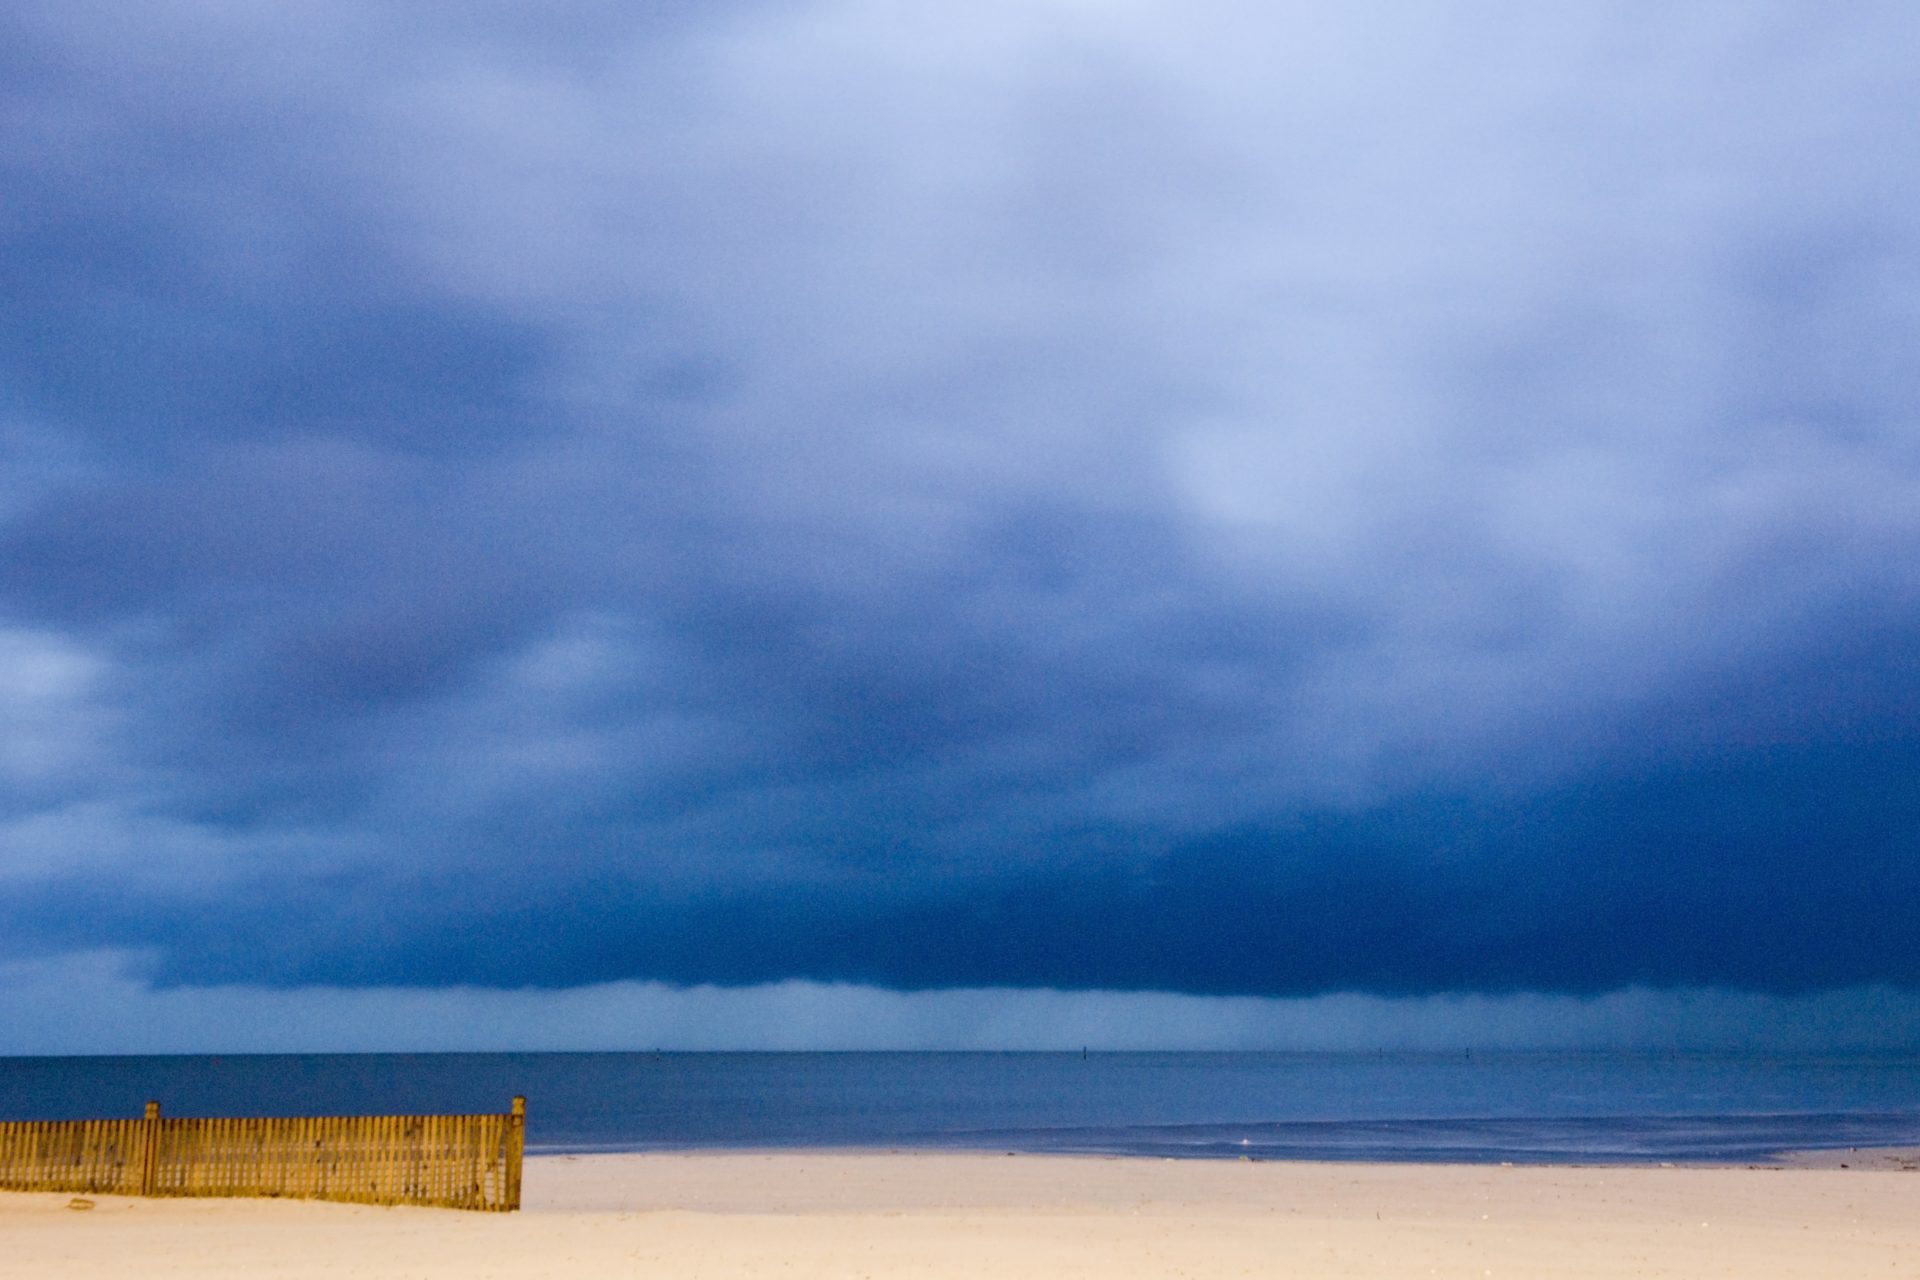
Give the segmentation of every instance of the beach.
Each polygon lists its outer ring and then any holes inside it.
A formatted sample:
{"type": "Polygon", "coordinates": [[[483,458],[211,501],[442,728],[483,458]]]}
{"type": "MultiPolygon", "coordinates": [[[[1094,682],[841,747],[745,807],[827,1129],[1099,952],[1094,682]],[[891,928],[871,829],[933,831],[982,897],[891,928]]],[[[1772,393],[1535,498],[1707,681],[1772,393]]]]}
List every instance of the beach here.
{"type": "Polygon", "coordinates": [[[1538,1276],[1920,1276],[1920,1157],[1910,1150],[1820,1154],[1761,1167],[1595,1167],[1256,1162],[910,1152],[751,1152],[533,1157],[527,1164],[525,1209],[512,1215],[279,1201],[137,1199],[101,1196],[77,1210],[70,1195],[0,1193],[0,1255],[6,1276],[68,1278],[230,1276],[313,1277],[811,1277],[1538,1276]]]}

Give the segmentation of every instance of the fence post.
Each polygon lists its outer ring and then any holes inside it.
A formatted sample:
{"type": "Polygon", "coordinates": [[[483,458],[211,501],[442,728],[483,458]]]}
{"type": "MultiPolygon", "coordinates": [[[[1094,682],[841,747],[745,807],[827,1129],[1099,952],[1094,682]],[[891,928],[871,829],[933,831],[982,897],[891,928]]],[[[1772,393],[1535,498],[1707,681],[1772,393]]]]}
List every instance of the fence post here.
{"type": "Polygon", "coordinates": [[[145,1196],[155,1195],[160,1123],[160,1102],[148,1099],[145,1106],[138,1186],[138,1194],[145,1196]]]}
{"type": "Polygon", "coordinates": [[[505,1208],[510,1211],[519,1209],[521,1200],[522,1168],[524,1151],[525,1097],[516,1095],[512,1100],[509,1122],[505,1196],[505,1208]]]}

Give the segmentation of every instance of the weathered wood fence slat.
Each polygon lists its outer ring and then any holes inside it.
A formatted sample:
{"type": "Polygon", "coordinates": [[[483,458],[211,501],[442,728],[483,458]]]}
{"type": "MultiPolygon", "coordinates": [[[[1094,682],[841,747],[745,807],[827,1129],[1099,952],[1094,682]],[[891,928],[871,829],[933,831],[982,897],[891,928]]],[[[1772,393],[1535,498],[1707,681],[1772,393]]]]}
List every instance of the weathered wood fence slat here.
{"type": "Polygon", "coordinates": [[[0,1189],[163,1196],[277,1197],[502,1211],[519,1208],[524,1147],[524,1098],[515,1098],[509,1113],[476,1115],[216,1118],[161,1117],[158,1103],[149,1102],[143,1119],[0,1122],[0,1189]]]}

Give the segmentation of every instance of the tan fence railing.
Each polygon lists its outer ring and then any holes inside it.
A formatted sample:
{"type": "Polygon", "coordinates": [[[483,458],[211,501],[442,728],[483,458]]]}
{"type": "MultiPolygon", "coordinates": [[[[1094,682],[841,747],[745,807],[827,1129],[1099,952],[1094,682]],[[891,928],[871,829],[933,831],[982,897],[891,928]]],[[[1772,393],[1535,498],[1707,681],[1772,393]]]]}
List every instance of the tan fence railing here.
{"type": "Polygon", "coordinates": [[[282,1197],[504,1211],[519,1208],[524,1147],[524,1099],[515,1098],[510,1113],[480,1115],[234,1118],[161,1118],[158,1103],[149,1103],[145,1119],[0,1122],[0,1189],[164,1196],[282,1197]]]}

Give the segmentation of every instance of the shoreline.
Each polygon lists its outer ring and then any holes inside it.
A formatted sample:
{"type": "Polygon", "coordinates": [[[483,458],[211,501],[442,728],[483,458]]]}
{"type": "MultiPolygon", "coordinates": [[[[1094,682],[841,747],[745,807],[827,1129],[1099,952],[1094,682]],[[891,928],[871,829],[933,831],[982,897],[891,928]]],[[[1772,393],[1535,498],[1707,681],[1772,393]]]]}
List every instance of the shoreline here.
{"type": "Polygon", "coordinates": [[[854,1276],[1007,1277],[1095,1276],[1121,1280],[1177,1275],[1498,1276],[1920,1276],[1920,1173],[1894,1166],[1539,1166],[1213,1160],[909,1151],[760,1151],[530,1156],[524,1210],[510,1215],[277,1200],[177,1200],[92,1196],[93,1208],[75,1213],[66,1194],[0,1193],[0,1251],[20,1274],[110,1280],[137,1257],[142,1276],[415,1277],[781,1276],[791,1280],[854,1276]]]}
{"type": "Polygon", "coordinates": [[[1154,1151],[1045,1150],[982,1146],[884,1145],[702,1145],[602,1148],[553,1146],[529,1147],[524,1155],[529,1168],[537,1161],[569,1161],[600,1158],[706,1156],[716,1157],[789,1156],[982,1157],[1196,1164],[1260,1164],[1346,1167],[1597,1169],[1812,1169],[1841,1170],[1884,1168],[1895,1171],[1920,1171],[1920,1145],[1896,1144],[1782,1149],[1751,1158],[1576,1158],[1506,1159],[1341,1157],[1204,1154],[1171,1154],[1154,1151]]]}

